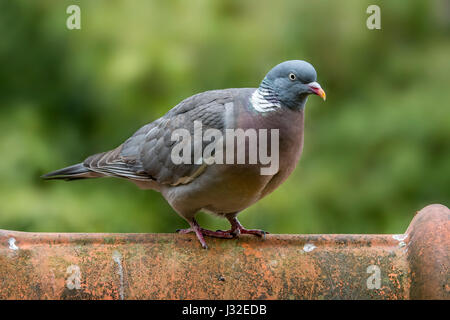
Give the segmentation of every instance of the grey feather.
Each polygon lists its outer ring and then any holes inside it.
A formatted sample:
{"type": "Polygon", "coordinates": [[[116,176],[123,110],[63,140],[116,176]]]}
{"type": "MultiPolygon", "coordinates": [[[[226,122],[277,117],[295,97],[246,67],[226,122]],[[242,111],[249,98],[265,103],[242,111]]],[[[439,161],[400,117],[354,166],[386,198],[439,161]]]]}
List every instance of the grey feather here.
{"type": "Polygon", "coordinates": [[[74,165],[54,171],[41,176],[41,178],[49,180],[53,179],[70,180],[80,179],[83,178],[83,175],[90,172],[90,170],[85,167],[82,163],[81,163],[74,165]]]}

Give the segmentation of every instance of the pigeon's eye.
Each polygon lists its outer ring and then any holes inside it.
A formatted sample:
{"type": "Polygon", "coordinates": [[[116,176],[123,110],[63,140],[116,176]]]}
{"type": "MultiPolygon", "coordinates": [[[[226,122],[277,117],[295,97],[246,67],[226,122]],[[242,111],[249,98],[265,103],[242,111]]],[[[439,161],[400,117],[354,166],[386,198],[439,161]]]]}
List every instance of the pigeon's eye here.
{"type": "Polygon", "coordinates": [[[290,73],[289,75],[289,79],[293,81],[296,80],[296,77],[294,73],[290,73]]]}

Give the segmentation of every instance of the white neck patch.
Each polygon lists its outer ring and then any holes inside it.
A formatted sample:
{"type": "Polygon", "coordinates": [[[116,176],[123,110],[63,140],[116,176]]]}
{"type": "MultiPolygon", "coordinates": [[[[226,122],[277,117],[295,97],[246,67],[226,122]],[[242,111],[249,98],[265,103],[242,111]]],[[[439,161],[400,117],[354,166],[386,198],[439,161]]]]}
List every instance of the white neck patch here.
{"type": "Polygon", "coordinates": [[[280,103],[275,103],[267,100],[266,97],[270,95],[270,92],[266,90],[259,88],[255,90],[250,99],[250,103],[253,108],[258,112],[262,113],[267,112],[274,111],[281,107],[280,103]]]}

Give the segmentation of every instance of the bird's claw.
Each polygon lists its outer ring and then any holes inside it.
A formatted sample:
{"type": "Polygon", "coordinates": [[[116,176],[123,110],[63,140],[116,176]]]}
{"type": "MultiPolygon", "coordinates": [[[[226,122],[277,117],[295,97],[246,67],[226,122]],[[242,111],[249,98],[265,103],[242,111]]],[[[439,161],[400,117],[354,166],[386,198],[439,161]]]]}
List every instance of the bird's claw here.
{"type": "Polygon", "coordinates": [[[187,234],[193,232],[195,233],[203,248],[206,249],[208,248],[204,239],[204,235],[205,236],[228,239],[239,237],[240,234],[249,234],[257,236],[265,239],[267,234],[270,233],[263,230],[253,229],[246,229],[236,220],[230,221],[232,226],[230,230],[222,231],[224,230],[218,230],[214,231],[206,229],[200,227],[195,220],[191,223],[191,227],[186,229],[177,229],[176,232],[182,234],[187,234]]]}
{"type": "Polygon", "coordinates": [[[221,232],[230,234],[234,236],[235,237],[237,237],[242,234],[248,234],[255,235],[264,239],[265,239],[267,234],[271,234],[270,233],[263,230],[253,229],[246,229],[242,227],[241,228],[237,228],[233,230],[229,230],[225,231],[221,230],[216,230],[216,232],[221,232]]]}
{"type": "Polygon", "coordinates": [[[255,235],[264,239],[265,239],[267,234],[269,234],[270,233],[263,230],[253,229],[247,229],[243,228],[239,230],[241,234],[248,234],[255,235]]]}
{"type": "Polygon", "coordinates": [[[176,233],[185,234],[191,233],[192,232],[196,232],[191,228],[188,228],[184,229],[176,229],[176,233]]]}

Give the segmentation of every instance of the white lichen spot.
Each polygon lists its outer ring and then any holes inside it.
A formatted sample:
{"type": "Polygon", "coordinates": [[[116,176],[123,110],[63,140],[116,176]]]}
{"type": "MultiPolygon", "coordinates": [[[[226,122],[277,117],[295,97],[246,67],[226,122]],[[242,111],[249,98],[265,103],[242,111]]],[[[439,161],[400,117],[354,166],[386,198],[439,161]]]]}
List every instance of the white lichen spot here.
{"type": "Polygon", "coordinates": [[[308,243],[304,245],[303,250],[303,251],[307,252],[311,252],[312,251],[316,248],[318,248],[313,244],[308,243]]]}
{"type": "Polygon", "coordinates": [[[408,236],[408,234],[395,234],[397,235],[393,235],[392,238],[398,241],[404,241],[408,236]]]}
{"type": "Polygon", "coordinates": [[[14,250],[14,251],[19,249],[19,247],[15,244],[16,240],[16,239],[11,237],[11,238],[8,239],[9,249],[14,250]]]}
{"type": "Polygon", "coordinates": [[[117,263],[118,269],[117,274],[119,275],[120,283],[119,295],[121,300],[124,300],[124,279],[122,263],[122,256],[119,251],[115,250],[112,255],[113,261],[117,263]]]}
{"type": "Polygon", "coordinates": [[[278,261],[276,260],[271,260],[270,262],[270,266],[273,267],[277,267],[278,265],[278,261]]]}

